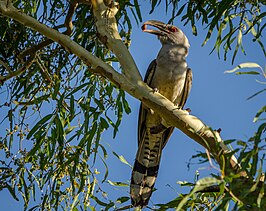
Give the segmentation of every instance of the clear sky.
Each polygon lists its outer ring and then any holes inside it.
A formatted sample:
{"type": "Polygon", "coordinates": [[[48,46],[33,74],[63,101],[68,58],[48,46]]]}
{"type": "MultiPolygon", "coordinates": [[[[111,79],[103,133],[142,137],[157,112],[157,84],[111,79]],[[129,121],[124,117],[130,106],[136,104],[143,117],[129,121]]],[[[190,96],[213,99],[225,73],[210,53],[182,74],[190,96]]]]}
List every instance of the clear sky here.
{"type": "MultiPolygon", "coordinates": [[[[265,58],[260,48],[257,43],[253,43],[250,38],[245,39],[243,44],[246,51],[246,57],[240,51],[235,60],[234,65],[231,65],[231,57],[232,53],[228,53],[228,62],[218,58],[216,52],[209,54],[213,46],[214,41],[213,37],[204,48],[201,45],[206,35],[207,30],[202,30],[198,23],[198,36],[193,35],[189,24],[184,27],[179,18],[174,21],[174,25],[182,29],[187,36],[190,42],[190,48],[187,60],[189,66],[193,72],[193,80],[192,89],[189,98],[185,107],[189,107],[192,111],[191,113],[199,118],[206,124],[215,129],[222,128],[221,136],[224,140],[231,139],[235,139],[246,140],[253,135],[259,124],[252,121],[256,113],[266,102],[265,93],[251,100],[246,99],[256,92],[265,88],[265,85],[260,84],[255,80],[266,81],[262,77],[245,75],[238,76],[234,74],[224,74],[225,70],[232,69],[238,64],[245,62],[253,62],[257,63],[264,68],[265,64],[265,58]]],[[[195,171],[199,170],[200,177],[207,176],[211,173],[219,173],[210,167],[209,162],[202,165],[191,165],[189,170],[187,164],[192,155],[196,154],[200,150],[204,150],[200,145],[186,136],[176,129],[170,139],[163,152],[162,159],[157,180],[155,186],[158,190],[154,192],[151,198],[150,206],[157,203],[165,203],[177,196],[178,193],[187,193],[186,189],[183,189],[175,182],[180,181],[194,181],[195,171]]],[[[130,115],[125,115],[120,127],[117,137],[113,140],[111,130],[103,134],[102,141],[110,145],[111,149],[124,156],[131,165],[133,165],[136,151],[137,151],[137,123],[139,102],[130,96],[126,96],[131,107],[132,111],[130,115]]],[[[133,24],[132,44],[130,50],[143,77],[149,64],[156,56],[161,46],[159,41],[156,36],[142,32],[140,26],[133,24]]],[[[108,179],[115,182],[129,182],[131,175],[131,168],[122,163],[113,155],[109,154],[108,159],[109,171],[109,175],[108,179]]],[[[5,210],[12,211],[23,210],[23,205],[19,202],[15,202],[6,190],[0,192],[0,210],[5,210]]],[[[167,22],[170,18],[170,14],[166,15],[163,7],[150,16],[149,11],[149,7],[145,3],[142,7],[143,21],[154,19],[167,22]]],[[[115,188],[106,183],[105,187],[110,190],[108,197],[113,200],[121,196],[129,196],[129,188],[115,188]]],[[[104,168],[99,167],[99,171],[104,174],[104,168]]]]}

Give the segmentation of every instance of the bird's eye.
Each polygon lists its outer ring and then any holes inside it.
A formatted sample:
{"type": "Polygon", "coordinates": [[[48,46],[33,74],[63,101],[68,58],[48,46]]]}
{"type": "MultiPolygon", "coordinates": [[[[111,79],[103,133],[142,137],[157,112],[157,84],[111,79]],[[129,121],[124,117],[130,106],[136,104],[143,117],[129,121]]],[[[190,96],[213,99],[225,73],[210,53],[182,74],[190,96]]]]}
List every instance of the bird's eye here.
{"type": "Polygon", "coordinates": [[[169,26],[168,29],[169,31],[173,32],[177,32],[179,30],[177,28],[173,26],[169,26]]]}

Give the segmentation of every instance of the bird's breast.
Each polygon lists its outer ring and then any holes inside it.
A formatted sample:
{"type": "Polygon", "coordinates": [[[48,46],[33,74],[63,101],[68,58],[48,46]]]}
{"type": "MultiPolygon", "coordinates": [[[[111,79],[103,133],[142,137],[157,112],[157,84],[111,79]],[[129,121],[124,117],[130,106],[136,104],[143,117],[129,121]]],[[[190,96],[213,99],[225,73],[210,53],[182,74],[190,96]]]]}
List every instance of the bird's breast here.
{"type": "Polygon", "coordinates": [[[185,81],[187,67],[186,63],[180,63],[176,64],[172,63],[173,64],[169,63],[165,65],[163,65],[157,64],[156,70],[150,87],[158,89],[159,93],[163,95],[171,101],[175,103],[176,100],[181,96],[185,81]]]}

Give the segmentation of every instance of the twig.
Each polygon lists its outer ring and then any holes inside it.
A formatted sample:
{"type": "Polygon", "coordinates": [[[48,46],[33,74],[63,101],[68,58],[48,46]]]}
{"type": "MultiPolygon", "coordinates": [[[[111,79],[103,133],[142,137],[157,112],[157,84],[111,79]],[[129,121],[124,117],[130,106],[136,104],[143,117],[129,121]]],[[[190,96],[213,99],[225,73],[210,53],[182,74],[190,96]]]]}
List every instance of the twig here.
{"type": "Polygon", "coordinates": [[[207,156],[208,159],[211,167],[216,170],[219,171],[221,170],[215,166],[212,161],[210,153],[207,149],[205,149],[207,156]]]}
{"type": "Polygon", "coordinates": [[[4,76],[0,76],[0,84],[2,84],[6,81],[14,77],[18,76],[26,71],[31,66],[34,61],[35,57],[35,55],[31,55],[25,63],[21,68],[17,70],[12,72],[12,70],[10,73],[10,70],[12,69],[8,68],[7,69],[9,73],[8,75],[4,76]]]}
{"type": "MultiPolygon", "coordinates": [[[[62,32],[64,33],[62,34],[69,35],[72,33],[73,27],[72,19],[75,11],[78,5],[78,0],[72,0],[74,1],[70,1],[70,5],[68,11],[68,12],[65,19],[64,26],[67,28],[66,31],[62,32]]],[[[32,46],[28,48],[19,54],[18,57],[21,61],[28,55],[32,55],[36,53],[38,51],[53,43],[54,41],[50,39],[47,39],[34,46],[32,46]]],[[[58,26],[57,28],[59,28],[58,26]]]]}
{"type": "MultiPolygon", "coordinates": [[[[10,67],[9,68],[8,64],[1,60],[0,59],[0,64],[4,66],[9,73],[12,73],[12,71],[10,67]]],[[[4,77],[2,76],[0,76],[0,81],[1,79],[1,77],[4,77]]]]}

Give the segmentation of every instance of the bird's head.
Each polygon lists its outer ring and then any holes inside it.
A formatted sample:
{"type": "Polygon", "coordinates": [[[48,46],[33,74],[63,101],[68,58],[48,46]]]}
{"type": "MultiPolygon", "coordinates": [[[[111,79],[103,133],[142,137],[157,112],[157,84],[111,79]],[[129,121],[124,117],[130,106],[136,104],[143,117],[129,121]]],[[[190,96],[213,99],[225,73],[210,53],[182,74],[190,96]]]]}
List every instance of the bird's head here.
{"type": "Polygon", "coordinates": [[[188,49],[190,45],[189,46],[189,42],[186,36],[183,32],[183,31],[178,28],[178,27],[158,21],[154,20],[149,20],[151,21],[147,21],[142,25],[142,29],[145,33],[146,32],[157,35],[162,44],[168,44],[166,43],[173,45],[179,45],[184,47],[188,49]],[[147,26],[151,26],[157,28],[155,29],[148,29],[147,26]]]}

